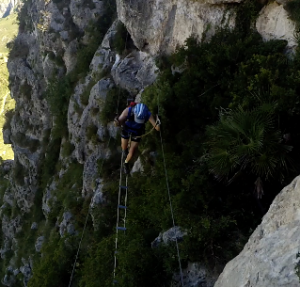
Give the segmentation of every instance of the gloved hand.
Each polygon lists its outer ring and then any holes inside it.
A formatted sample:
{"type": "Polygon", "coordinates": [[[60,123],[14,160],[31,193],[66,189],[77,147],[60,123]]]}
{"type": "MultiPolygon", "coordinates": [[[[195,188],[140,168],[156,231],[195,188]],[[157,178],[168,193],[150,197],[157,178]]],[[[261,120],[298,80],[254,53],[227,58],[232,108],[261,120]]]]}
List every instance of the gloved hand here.
{"type": "Polygon", "coordinates": [[[156,114],[156,125],[161,125],[161,122],[159,118],[158,114],[156,114]]]}
{"type": "Polygon", "coordinates": [[[160,128],[161,122],[157,114],[156,116],[156,122],[154,128],[157,130],[155,131],[160,131],[160,128]]]}

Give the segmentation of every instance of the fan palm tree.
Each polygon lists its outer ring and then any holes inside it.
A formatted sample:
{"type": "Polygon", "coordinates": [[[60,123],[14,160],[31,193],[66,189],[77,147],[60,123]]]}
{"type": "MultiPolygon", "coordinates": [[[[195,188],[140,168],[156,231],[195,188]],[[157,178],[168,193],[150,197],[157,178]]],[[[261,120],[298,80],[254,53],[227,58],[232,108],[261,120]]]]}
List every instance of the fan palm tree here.
{"type": "Polygon", "coordinates": [[[214,125],[208,127],[206,133],[207,137],[208,153],[207,159],[209,170],[218,180],[227,182],[229,184],[236,180],[236,178],[245,172],[253,174],[257,177],[254,185],[259,198],[263,192],[262,181],[268,179],[282,174],[282,170],[286,168],[287,153],[293,148],[282,143],[282,139],[280,131],[274,127],[274,104],[270,103],[266,103],[253,110],[245,110],[240,107],[235,110],[221,110],[219,121],[214,125]]]}

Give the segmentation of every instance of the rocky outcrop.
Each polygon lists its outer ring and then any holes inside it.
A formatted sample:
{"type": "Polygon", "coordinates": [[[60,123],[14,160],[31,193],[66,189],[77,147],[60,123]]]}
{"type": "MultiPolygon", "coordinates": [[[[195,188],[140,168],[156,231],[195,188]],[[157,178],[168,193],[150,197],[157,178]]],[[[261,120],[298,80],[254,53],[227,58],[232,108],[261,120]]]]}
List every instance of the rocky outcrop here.
{"type": "MultiPolygon", "coordinates": [[[[69,140],[75,148],[65,157],[60,149],[59,160],[61,165],[56,175],[52,176],[43,192],[42,207],[46,219],[58,200],[55,195],[60,180],[72,161],[83,165],[82,186],[71,186],[83,191],[81,195],[91,199],[90,209],[95,229],[97,226],[97,217],[102,212],[101,207],[107,203],[104,188],[104,183],[99,172],[100,163],[114,154],[109,145],[109,139],[117,139],[119,130],[108,120],[104,120],[100,117],[111,90],[118,86],[128,91],[130,95],[140,101],[143,89],[154,82],[159,71],[155,63],[155,57],[175,51],[176,47],[184,45],[187,38],[194,35],[200,41],[204,32],[208,38],[221,26],[235,27],[235,7],[244,0],[171,0],[130,1],[118,0],[118,19],[111,26],[94,55],[84,76],[76,75],[76,83],[72,82],[73,91],[67,109],[68,138],[62,139],[62,144],[69,140]],[[116,52],[112,43],[117,34],[119,19],[124,23],[136,47],[132,46],[123,54],[116,52]]],[[[11,93],[16,102],[16,109],[9,128],[4,131],[5,142],[12,143],[15,156],[14,161],[7,164],[6,177],[10,178],[11,187],[3,192],[3,204],[0,209],[3,235],[0,252],[3,259],[10,250],[17,254],[22,241],[16,241],[15,235],[22,230],[22,216],[32,209],[39,186],[42,167],[48,144],[51,139],[50,131],[55,123],[55,117],[51,114],[46,91],[54,87],[57,80],[66,75],[71,75],[77,63],[78,51],[83,45],[88,45],[90,38],[86,32],[92,22],[94,25],[104,12],[104,1],[71,0],[67,1],[41,1],[33,0],[28,2],[26,22],[20,31],[8,64],[10,75],[11,93]],[[16,202],[21,215],[10,217],[6,215],[16,202]]],[[[295,46],[294,27],[282,5],[283,0],[271,3],[261,11],[256,24],[258,30],[266,40],[275,38],[287,40],[289,47],[295,46]]],[[[201,264],[190,263],[185,271],[185,286],[212,286],[215,279],[201,264]]],[[[24,277],[24,285],[26,285],[32,273],[32,261],[22,262],[22,266],[12,266],[1,282],[7,286],[12,286],[18,273],[24,277]]],[[[62,211],[62,218],[55,223],[61,236],[76,234],[75,225],[75,218],[67,208],[62,211]]],[[[153,244],[161,244],[183,239],[186,233],[176,228],[160,234],[153,244]]],[[[40,253],[45,237],[39,231],[33,241],[36,252],[40,253]]],[[[284,251],[295,257],[297,239],[292,232],[291,236],[296,243],[291,243],[284,251]]],[[[132,172],[143,172],[141,157],[134,165],[132,172]]],[[[278,243],[272,243],[271,247],[261,247],[261,255],[267,256],[272,246],[278,243]]],[[[30,223],[32,233],[40,229],[40,222],[30,223]]],[[[175,67],[172,72],[180,72],[183,67],[175,67]]],[[[289,268],[290,272],[295,261],[291,259],[289,268]]],[[[297,227],[291,223],[289,233],[297,227]]],[[[3,3],[14,3],[10,1],[0,3],[0,12],[3,3]]],[[[251,259],[256,266],[263,266],[251,259]]],[[[274,258],[275,269],[278,259],[274,258]]],[[[263,242],[262,236],[257,242],[263,242]]],[[[273,229],[272,234],[279,232],[273,229]]],[[[150,160],[155,160],[155,154],[150,160]]],[[[247,274],[245,278],[253,277],[247,274]]],[[[282,230],[287,233],[289,229],[282,230]]]]}
{"type": "Polygon", "coordinates": [[[73,216],[71,212],[68,211],[63,213],[63,218],[60,224],[59,225],[59,232],[61,237],[64,236],[64,235],[66,232],[71,235],[75,233],[75,229],[73,216]]]}
{"type": "Polygon", "coordinates": [[[121,60],[118,56],[112,68],[111,73],[115,83],[128,91],[135,96],[141,89],[153,83],[157,77],[158,69],[155,64],[154,59],[146,53],[138,51],[134,51],[121,60]]]}
{"type": "Polygon", "coordinates": [[[159,0],[147,1],[135,0],[130,2],[122,0],[117,2],[118,17],[125,25],[129,32],[136,46],[139,49],[152,55],[175,52],[176,47],[184,45],[186,39],[192,35],[201,40],[204,31],[209,35],[214,32],[216,28],[227,25],[232,28],[235,23],[235,15],[233,7],[225,5],[227,3],[242,2],[238,0],[228,0],[192,1],[186,0],[164,1],[159,0]]]}
{"type": "Polygon", "coordinates": [[[22,263],[23,265],[19,268],[21,274],[22,272],[23,276],[23,286],[27,286],[27,284],[29,280],[32,276],[32,269],[33,265],[32,263],[32,259],[30,258],[27,260],[26,261],[23,257],[22,259],[22,263]]]}
{"type": "MultiPolygon", "coordinates": [[[[213,287],[216,280],[217,280],[218,274],[217,272],[213,271],[201,264],[197,263],[189,263],[187,267],[183,271],[183,283],[185,287],[213,287]]],[[[180,274],[175,274],[177,275],[173,276],[173,281],[172,286],[174,287],[178,287],[182,286],[180,274]]]]}
{"type": "MultiPolygon", "coordinates": [[[[244,2],[241,0],[217,0],[195,1],[184,0],[168,1],[164,1],[156,0],[145,2],[137,0],[128,2],[123,0],[118,2],[118,17],[126,26],[135,44],[139,49],[152,55],[175,52],[176,47],[184,45],[187,38],[193,36],[200,40],[202,39],[203,33],[208,37],[214,33],[215,29],[226,26],[230,28],[235,27],[235,16],[236,11],[233,6],[228,4],[244,2]]],[[[256,23],[256,28],[265,40],[276,39],[283,39],[288,41],[288,47],[292,47],[296,45],[295,34],[295,25],[289,18],[288,14],[283,5],[286,1],[273,1],[262,9],[256,23]]]]}
{"type": "Polygon", "coordinates": [[[244,287],[248,286],[263,287],[269,286],[276,287],[283,287],[300,286],[298,277],[295,273],[295,267],[297,263],[296,255],[299,251],[300,241],[300,211],[299,207],[300,197],[300,177],[298,176],[286,187],[281,192],[275,199],[268,212],[264,217],[261,224],[257,228],[251,236],[248,242],[241,253],[235,258],[227,264],[214,287],[244,287]]]}
{"type": "Polygon", "coordinates": [[[15,6],[16,7],[20,1],[18,0],[2,0],[0,4],[0,18],[2,18],[6,17],[12,13],[15,6]]]}
{"type": "Polygon", "coordinates": [[[169,242],[182,241],[184,236],[188,234],[187,233],[186,231],[182,231],[180,227],[176,226],[177,227],[173,227],[168,230],[164,232],[159,234],[159,235],[151,244],[152,247],[155,247],[162,243],[167,244],[171,243],[169,242]]]}
{"type": "Polygon", "coordinates": [[[290,19],[288,13],[284,8],[283,3],[285,1],[280,1],[281,4],[277,3],[278,2],[272,2],[266,6],[262,9],[256,22],[256,29],[262,36],[266,40],[276,39],[285,40],[288,42],[288,48],[293,48],[297,45],[296,34],[296,26],[294,22],[290,19]]]}
{"type": "Polygon", "coordinates": [[[39,236],[36,241],[35,246],[35,248],[36,252],[40,252],[44,241],[45,239],[45,237],[43,236],[39,236]]]}
{"type": "MultiPolygon", "coordinates": [[[[217,279],[219,274],[217,271],[209,269],[202,264],[198,263],[193,263],[189,262],[187,267],[182,270],[182,274],[183,282],[184,286],[189,287],[201,286],[202,287],[213,287],[213,286],[217,279]]],[[[171,228],[168,230],[159,234],[159,235],[151,244],[152,248],[155,248],[162,244],[169,244],[176,241],[179,242],[183,241],[185,236],[187,235],[187,232],[182,230],[177,226],[171,228]]],[[[177,273],[173,275],[172,286],[177,287],[182,286],[181,277],[181,273],[177,273]]]]}

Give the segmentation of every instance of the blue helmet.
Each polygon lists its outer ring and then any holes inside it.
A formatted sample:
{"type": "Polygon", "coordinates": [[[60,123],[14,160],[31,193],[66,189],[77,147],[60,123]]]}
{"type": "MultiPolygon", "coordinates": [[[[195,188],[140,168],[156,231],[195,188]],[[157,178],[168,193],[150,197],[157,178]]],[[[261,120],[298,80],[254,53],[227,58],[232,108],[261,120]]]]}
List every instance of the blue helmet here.
{"type": "Polygon", "coordinates": [[[146,122],[149,118],[151,114],[148,108],[145,104],[141,103],[136,104],[133,109],[134,117],[134,121],[141,124],[146,122]]]}

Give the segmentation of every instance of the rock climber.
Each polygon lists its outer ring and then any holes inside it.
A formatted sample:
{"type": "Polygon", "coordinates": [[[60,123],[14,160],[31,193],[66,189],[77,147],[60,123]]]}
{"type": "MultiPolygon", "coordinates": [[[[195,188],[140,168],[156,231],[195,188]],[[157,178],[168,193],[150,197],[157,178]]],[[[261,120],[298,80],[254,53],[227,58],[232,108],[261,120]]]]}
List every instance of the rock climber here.
{"type": "Polygon", "coordinates": [[[141,136],[145,133],[145,124],[148,120],[158,132],[160,129],[160,122],[158,116],[156,121],[146,105],[142,103],[131,102],[129,106],[122,112],[120,116],[115,117],[114,121],[116,126],[122,126],[121,139],[121,147],[125,158],[124,167],[124,173],[129,175],[130,171],[129,166],[129,162],[137,149],[138,145],[141,140],[141,136]],[[131,142],[129,152],[128,149],[128,143],[131,135],[131,142]]]}

